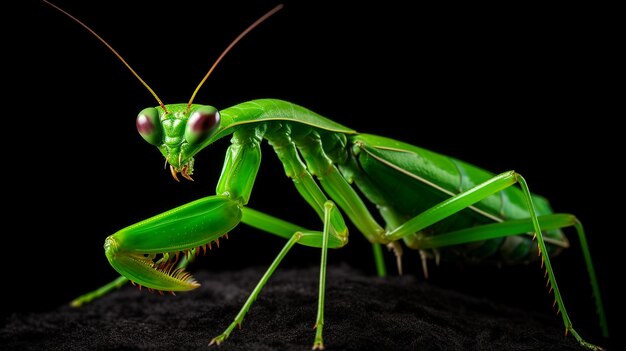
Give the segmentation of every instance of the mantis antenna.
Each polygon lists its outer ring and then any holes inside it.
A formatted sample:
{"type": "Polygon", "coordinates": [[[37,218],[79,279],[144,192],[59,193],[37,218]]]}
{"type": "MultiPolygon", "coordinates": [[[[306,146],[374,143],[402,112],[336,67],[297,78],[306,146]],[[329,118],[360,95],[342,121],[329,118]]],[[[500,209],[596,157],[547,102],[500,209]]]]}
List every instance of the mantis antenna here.
{"type": "MultiPolygon", "coordinates": [[[[283,4],[279,4],[253,23],[234,39],[229,46],[225,49],[214,63],[198,85],[194,91],[187,105],[187,110],[188,112],[198,91],[218,64],[229,51],[246,35],[252,30],[268,18],[283,8],[283,4]]],[[[168,113],[167,109],[156,93],[154,91],[136,72],[122,57],[118,52],[92,29],[78,19],[66,11],[46,0],[42,0],[47,4],[56,9],[70,18],[87,30],[105,45],[131,72],[148,90],[152,94],[166,114],[168,113]]]]}
{"type": "Polygon", "coordinates": [[[92,29],[75,17],[66,11],[59,7],[53,4],[46,0],[42,0],[46,3],[56,9],[70,18],[87,30],[103,43],[106,47],[110,49],[114,54],[131,72],[148,90],[152,94],[166,114],[168,113],[167,109],[163,103],[154,91],[133,69],[121,56],[118,52],[92,29]]]}
{"type": "Polygon", "coordinates": [[[246,35],[253,29],[263,22],[278,11],[283,8],[283,4],[279,4],[271,10],[257,20],[253,23],[234,39],[228,47],[224,50],[211,67],[194,91],[187,105],[187,110],[188,112],[197,93],[201,87],[218,64],[227,53],[246,35]]]}

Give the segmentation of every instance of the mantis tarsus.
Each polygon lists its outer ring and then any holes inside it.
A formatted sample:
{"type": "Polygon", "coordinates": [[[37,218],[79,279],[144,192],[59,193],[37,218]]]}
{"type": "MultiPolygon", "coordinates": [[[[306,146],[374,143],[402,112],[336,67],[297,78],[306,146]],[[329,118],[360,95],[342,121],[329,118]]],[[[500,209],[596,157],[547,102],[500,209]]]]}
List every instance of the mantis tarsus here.
{"type": "MultiPolygon", "coordinates": [[[[269,139],[284,163],[294,165],[298,157],[297,153],[287,154],[282,151],[285,145],[294,145],[277,132],[279,128],[287,128],[291,130],[285,134],[296,140],[295,144],[307,167],[298,171],[287,167],[286,172],[293,178],[298,179],[297,185],[302,196],[307,198],[325,224],[323,232],[296,234],[301,231],[300,227],[291,225],[251,210],[243,209],[243,221],[289,239],[286,249],[297,242],[308,244],[314,246],[323,246],[326,241],[332,247],[343,245],[347,235],[343,223],[343,217],[348,218],[373,242],[379,244],[391,244],[391,240],[412,237],[407,244],[425,250],[440,247],[442,243],[426,244],[428,240],[412,233],[426,228],[438,233],[441,229],[429,226],[433,220],[446,217],[452,213],[444,210],[445,217],[439,217],[434,211],[431,217],[427,215],[427,224],[419,224],[419,219],[415,220],[416,227],[406,231],[396,229],[407,219],[425,210],[437,202],[433,202],[419,211],[397,208],[407,204],[409,200],[402,200],[400,205],[388,205],[384,194],[380,194],[382,188],[377,186],[372,190],[372,186],[366,178],[373,177],[380,181],[381,174],[389,172],[384,178],[400,180],[409,187],[419,184],[427,186],[448,196],[456,195],[455,191],[446,187],[453,183],[437,177],[426,179],[408,166],[400,168],[397,156],[409,161],[414,154],[430,155],[424,157],[443,162],[444,158],[391,140],[365,135],[358,135],[352,130],[294,105],[273,100],[267,100],[245,103],[237,107],[220,111],[221,125],[215,109],[191,104],[192,97],[189,104],[173,105],[166,105],[159,102],[161,107],[145,109],[140,116],[138,124],[144,138],[151,143],[160,145],[163,136],[153,133],[154,129],[168,113],[180,112],[182,120],[186,121],[190,114],[197,113],[195,119],[206,122],[209,128],[206,135],[198,135],[192,130],[188,130],[186,134],[187,142],[193,138],[198,140],[205,139],[210,142],[196,141],[203,148],[218,137],[226,135],[227,126],[238,118],[255,109],[273,112],[258,120],[248,119],[244,124],[264,127],[259,129],[240,128],[235,135],[243,153],[234,152],[238,147],[232,148],[227,159],[227,165],[240,165],[232,168],[226,167],[218,185],[218,195],[198,202],[191,206],[181,207],[179,211],[190,210],[196,214],[196,207],[204,206],[226,210],[215,218],[231,218],[230,222],[216,221],[224,227],[213,235],[205,236],[208,229],[205,224],[198,224],[202,229],[192,244],[167,247],[168,255],[161,255],[165,244],[156,242],[157,236],[150,237],[155,241],[143,243],[141,237],[134,236],[138,227],[142,231],[144,226],[153,229],[154,221],[149,221],[123,230],[107,241],[108,255],[115,268],[136,282],[149,288],[165,290],[185,290],[193,287],[193,282],[176,282],[168,283],[145,277],[153,273],[142,268],[132,268],[138,258],[126,255],[118,256],[114,254],[118,247],[122,247],[121,241],[134,248],[139,254],[156,255],[148,258],[158,261],[163,268],[169,271],[175,270],[175,251],[201,248],[235,226],[240,219],[241,214],[236,214],[238,209],[247,202],[253,184],[245,181],[254,179],[258,162],[256,152],[260,139],[256,141],[256,135],[269,139]],[[369,199],[384,207],[393,208],[392,212],[386,212],[382,215],[387,221],[387,226],[400,232],[393,235],[393,230],[385,237],[385,230],[374,220],[366,209],[359,208],[348,211],[349,204],[358,204],[362,198],[351,193],[341,181],[346,178],[359,183],[369,199]],[[321,183],[323,191],[319,191],[313,178],[299,178],[306,170],[315,175],[323,175],[321,183]],[[315,142],[322,141],[323,149],[308,148],[307,143],[308,131],[315,131],[311,140],[315,142]],[[326,159],[325,152],[334,163],[339,165],[339,172],[327,164],[322,165],[317,162],[326,159]],[[332,156],[330,153],[339,150],[348,150],[351,152],[332,156]],[[335,202],[345,213],[341,216],[335,206],[335,202]],[[284,125],[280,127],[274,122],[267,121],[281,120],[284,125]],[[327,198],[323,193],[327,193],[332,201],[326,203],[327,198]],[[327,167],[333,170],[330,174],[324,172],[327,167]],[[343,146],[336,148],[328,146],[334,144],[343,146]],[[298,111],[296,115],[284,111],[298,111]],[[137,238],[135,244],[127,244],[137,238]],[[239,166],[240,171],[231,172],[239,166]],[[344,148],[344,142],[351,146],[344,148]],[[360,168],[366,173],[359,173],[360,168]],[[240,110],[241,114],[233,113],[240,110]]],[[[180,173],[184,177],[190,176],[192,164],[187,161],[195,152],[183,155],[171,149],[163,152],[175,177],[180,173]]],[[[491,182],[485,183],[484,187],[476,190],[481,195],[486,196],[490,193],[485,190],[493,186],[493,191],[499,191],[517,181],[525,182],[515,173],[504,173],[491,182]]],[[[465,211],[468,218],[478,215],[481,219],[478,223],[502,220],[485,201],[465,211]]],[[[526,192],[511,192],[509,198],[520,197],[510,202],[518,204],[518,210],[531,212],[534,207],[526,202],[529,198],[526,192]]],[[[571,224],[572,217],[554,216],[542,219],[544,226],[571,224]]],[[[321,333],[323,303],[320,303],[317,334],[314,347],[323,348],[321,333]]],[[[483,239],[476,230],[470,233],[456,234],[455,243],[463,242],[463,238],[468,238],[472,241],[483,239]]],[[[537,230],[538,222],[523,221],[518,224],[526,231],[537,230]]],[[[230,326],[228,332],[213,340],[218,343],[225,339],[239,320],[230,326]]],[[[483,173],[475,177],[481,181],[474,181],[474,186],[488,179],[483,173]]],[[[560,234],[555,234],[552,243],[558,245],[561,239],[560,234]]],[[[470,186],[462,182],[458,187],[463,191],[469,190],[470,186]]],[[[465,180],[473,180],[469,173],[481,173],[477,171],[467,171],[465,180]]],[[[547,204],[539,205],[541,212],[548,213],[547,204]]],[[[190,235],[193,231],[175,227],[176,232],[182,231],[190,235]]],[[[380,274],[384,271],[380,258],[377,261],[380,274]]],[[[451,231],[461,230],[460,226],[447,222],[454,227],[451,231]]],[[[467,166],[453,162],[453,166],[458,169],[467,166]]],[[[455,205],[451,202],[442,207],[448,209],[455,205]]],[[[177,275],[187,280],[187,276],[182,272],[177,275]]],[[[568,324],[567,328],[582,341],[568,324]]],[[[508,218],[516,216],[504,210],[508,218]]],[[[473,202],[467,202],[463,207],[472,206],[473,202]]],[[[483,201],[481,196],[471,201],[483,201]]],[[[554,280],[550,269],[548,271],[550,279],[554,280]]],[[[381,185],[388,190],[391,185],[381,185]]],[[[542,258],[549,263],[547,256],[542,258]]],[[[320,301],[323,302],[323,297],[320,293],[320,301]]],[[[558,300],[560,309],[564,308],[558,300]]],[[[534,202],[542,202],[536,198],[534,202]]],[[[92,296],[84,299],[89,300],[92,296]]]]}

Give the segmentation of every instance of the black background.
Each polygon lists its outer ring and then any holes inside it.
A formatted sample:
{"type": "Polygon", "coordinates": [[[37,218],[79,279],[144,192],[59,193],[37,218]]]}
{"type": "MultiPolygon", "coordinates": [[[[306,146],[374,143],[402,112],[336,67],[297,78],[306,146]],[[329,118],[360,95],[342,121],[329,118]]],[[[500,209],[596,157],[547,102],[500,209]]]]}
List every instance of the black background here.
{"type": "MultiPolygon", "coordinates": [[[[278,98],[297,103],[358,131],[385,135],[468,161],[494,172],[514,169],[525,176],[532,191],[548,197],[556,211],[575,213],[584,224],[605,297],[608,318],[615,318],[611,282],[617,278],[611,269],[617,263],[610,253],[622,226],[608,201],[620,197],[621,178],[614,167],[622,161],[610,154],[620,141],[613,136],[612,114],[605,109],[612,97],[605,87],[608,53],[602,38],[606,30],[599,11],[575,7],[526,7],[522,5],[487,7],[400,5],[389,1],[341,7],[315,1],[285,1],[285,8],[246,37],[226,58],[202,88],[195,102],[222,108],[256,98],[278,98]]],[[[49,310],[117,277],[101,250],[105,237],[125,226],[191,200],[214,193],[228,141],[223,139],[196,156],[195,182],[176,183],[163,167],[162,155],[137,135],[134,122],[137,112],[157,102],[100,42],[66,17],[42,3],[34,6],[15,31],[25,33],[7,51],[20,78],[9,95],[19,102],[4,112],[9,145],[5,145],[5,188],[14,191],[3,196],[10,209],[3,216],[12,229],[5,229],[4,263],[7,274],[2,313],[49,310]]],[[[230,1],[226,3],[179,1],[169,3],[101,1],[83,2],[59,1],[55,2],[90,26],[115,48],[167,104],[185,102],[217,56],[247,26],[278,3],[269,1],[230,1]]],[[[445,265],[430,269],[433,283],[549,312],[552,299],[545,296],[539,267],[463,268],[445,265]]],[[[296,223],[314,228],[320,224],[286,177],[270,148],[264,148],[263,161],[250,205],[296,223]]],[[[196,267],[219,270],[269,264],[285,241],[242,226],[235,230],[221,249],[200,260],[196,267]]],[[[583,334],[598,337],[588,281],[575,235],[570,235],[573,248],[555,260],[557,277],[574,323],[583,334]]],[[[348,247],[330,253],[330,263],[345,262],[373,274],[369,245],[355,229],[348,247]]],[[[319,251],[296,247],[283,266],[317,264],[319,251]]],[[[421,276],[418,254],[407,251],[404,270],[421,276]]]]}

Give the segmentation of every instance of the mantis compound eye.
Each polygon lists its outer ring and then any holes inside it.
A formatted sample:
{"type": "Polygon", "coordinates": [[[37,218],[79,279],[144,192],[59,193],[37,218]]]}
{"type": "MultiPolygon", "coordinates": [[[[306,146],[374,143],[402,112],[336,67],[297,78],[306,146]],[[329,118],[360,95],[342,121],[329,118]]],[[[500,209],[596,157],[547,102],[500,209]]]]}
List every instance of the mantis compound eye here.
{"type": "Polygon", "coordinates": [[[158,146],[162,143],[162,130],[159,117],[158,111],[154,108],[146,108],[139,113],[136,120],[136,126],[139,133],[147,142],[153,145],[158,146]]]}
{"type": "Polygon", "coordinates": [[[186,126],[185,137],[188,143],[196,145],[201,143],[208,139],[218,128],[220,121],[220,114],[214,107],[208,106],[203,106],[195,110],[189,118],[186,126]]]}

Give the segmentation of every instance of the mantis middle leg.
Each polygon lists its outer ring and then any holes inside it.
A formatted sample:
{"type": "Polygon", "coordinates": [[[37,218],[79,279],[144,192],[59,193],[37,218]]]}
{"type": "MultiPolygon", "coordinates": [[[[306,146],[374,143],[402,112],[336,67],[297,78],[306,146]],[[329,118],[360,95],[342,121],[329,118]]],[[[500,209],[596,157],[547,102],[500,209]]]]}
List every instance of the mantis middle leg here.
{"type": "MultiPolygon", "coordinates": [[[[233,321],[223,333],[212,339],[209,345],[216,344],[218,345],[228,338],[237,325],[240,327],[246,314],[262,289],[282,260],[293,246],[298,243],[315,246],[321,241],[322,247],[322,253],[319,285],[318,308],[316,323],[316,334],[313,349],[324,349],[322,333],[323,327],[325,281],[326,281],[327,250],[329,246],[329,239],[331,236],[330,215],[334,209],[334,204],[330,201],[326,201],[324,208],[324,228],[323,233],[308,231],[302,231],[292,224],[257,211],[246,208],[245,211],[248,215],[244,217],[243,222],[252,226],[280,236],[284,236],[291,230],[295,229],[291,237],[280,252],[256,286],[233,321]]],[[[334,239],[332,247],[342,246],[340,241],[334,239]]]]}

